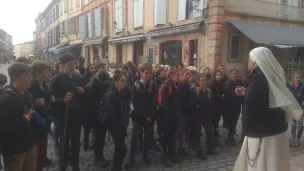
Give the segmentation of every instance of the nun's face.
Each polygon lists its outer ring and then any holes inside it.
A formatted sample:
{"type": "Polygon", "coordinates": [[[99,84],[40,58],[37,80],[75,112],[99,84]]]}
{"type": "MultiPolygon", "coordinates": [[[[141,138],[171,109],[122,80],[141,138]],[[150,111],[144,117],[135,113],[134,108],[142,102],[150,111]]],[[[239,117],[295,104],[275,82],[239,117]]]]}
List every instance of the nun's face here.
{"type": "Polygon", "coordinates": [[[248,66],[251,71],[256,67],[256,65],[254,61],[252,61],[252,60],[249,56],[249,61],[248,66]]]}

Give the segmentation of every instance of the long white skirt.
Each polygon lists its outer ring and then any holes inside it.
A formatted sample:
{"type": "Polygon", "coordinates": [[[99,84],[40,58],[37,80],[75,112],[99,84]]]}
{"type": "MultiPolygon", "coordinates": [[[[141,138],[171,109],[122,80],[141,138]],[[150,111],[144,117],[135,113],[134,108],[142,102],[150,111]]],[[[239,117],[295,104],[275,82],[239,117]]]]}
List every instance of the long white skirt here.
{"type": "MultiPolygon", "coordinates": [[[[241,151],[238,157],[234,167],[233,171],[290,171],[290,163],[289,148],[288,137],[287,132],[285,132],[274,136],[268,137],[263,138],[262,140],[260,152],[253,167],[250,166],[247,157],[247,152],[249,148],[249,155],[251,159],[255,158],[259,145],[259,138],[253,138],[245,137],[241,151]],[[248,142],[248,148],[247,148],[247,140],[248,142]]],[[[251,166],[253,161],[250,161],[251,166]]]]}

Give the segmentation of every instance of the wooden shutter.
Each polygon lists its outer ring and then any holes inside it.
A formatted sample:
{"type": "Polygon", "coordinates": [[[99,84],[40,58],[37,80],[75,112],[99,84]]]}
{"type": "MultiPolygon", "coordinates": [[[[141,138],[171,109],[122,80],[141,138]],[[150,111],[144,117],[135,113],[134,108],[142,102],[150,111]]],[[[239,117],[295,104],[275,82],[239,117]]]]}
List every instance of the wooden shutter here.
{"type": "Polygon", "coordinates": [[[85,16],[79,16],[79,18],[78,22],[79,26],[78,25],[79,29],[79,38],[83,40],[85,40],[86,37],[85,32],[85,16]]]}
{"type": "Polygon", "coordinates": [[[95,37],[100,37],[101,35],[101,15],[100,17],[101,13],[100,8],[98,8],[94,10],[94,16],[95,24],[94,22],[95,30],[95,37]]]}
{"type": "Polygon", "coordinates": [[[105,8],[105,23],[104,21],[105,32],[108,36],[109,33],[109,12],[108,8],[105,8]]]}
{"type": "Polygon", "coordinates": [[[178,21],[181,21],[186,19],[186,6],[187,0],[178,0],[178,21]]]}
{"type": "Polygon", "coordinates": [[[105,29],[105,9],[103,8],[101,8],[101,32],[102,34],[105,29]]]}
{"type": "Polygon", "coordinates": [[[91,13],[86,14],[88,15],[88,37],[91,38],[92,38],[92,19],[91,21],[92,18],[91,13]]]}
{"type": "Polygon", "coordinates": [[[167,10],[167,2],[164,0],[155,0],[154,3],[155,1],[154,12],[154,25],[166,24],[167,10]]]}

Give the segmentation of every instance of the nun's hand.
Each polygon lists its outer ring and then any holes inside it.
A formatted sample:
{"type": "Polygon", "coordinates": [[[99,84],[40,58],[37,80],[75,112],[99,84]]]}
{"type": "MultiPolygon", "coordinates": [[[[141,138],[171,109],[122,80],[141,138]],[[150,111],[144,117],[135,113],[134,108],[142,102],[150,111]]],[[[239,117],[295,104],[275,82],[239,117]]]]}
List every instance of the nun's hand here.
{"type": "Polygon", "coordinates": [[[239,86],[235,89],[235,92],[238,97],[239,96],[245,96],[246,94],[246,88],[239,86]]]}

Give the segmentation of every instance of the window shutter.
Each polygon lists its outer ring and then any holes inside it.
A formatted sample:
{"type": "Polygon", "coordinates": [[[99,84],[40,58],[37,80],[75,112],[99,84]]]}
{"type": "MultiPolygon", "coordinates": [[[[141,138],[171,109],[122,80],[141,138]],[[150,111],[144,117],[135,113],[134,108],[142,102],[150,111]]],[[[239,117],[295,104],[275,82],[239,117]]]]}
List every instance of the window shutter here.
{"type": "Polygon", "coordinates": [[[105,8],[105,23],[104,21],[105,25],[104,23],[105,31],[105,32],[108,36],[109,32],[109,12],[108,8],[105,8]]]}
{"type": "Polygon", "coordinates": [[[100,14],[101,16],[101,12],[100,8],[98,8],[94,10],[94,14],[95,12],[94,16],[95,24],[94,23],[95,27],[95,37],[97,37],[101,36],[101,18],[100,14]]]}
{"type": "Polygon", "coordinates": [[[85,38],[85,16],[79,16],[79,38],[83,40],[85,40],[86,36],[85,38]]]}
{"type": "Polygon", "coordinates": [[[91,18],[92,19],[91,13],[86,14],[88,15],[88,37],[91,38],[92,38],[92,24],[91,26],[92,22],[91,18]]]}
{"type": "Polygon", "coordinates": [[[65,14],[68,10],[68,0],[64,0],[64,12],[65,14]]]}
{"type": "Polygon", "coordinates": [[[94,13],[95,15],[95,10],[92,10],[91,13],[91,24],[92,38],[95,37],[95,17],[94,13]]]}
{"type": "Polygon", "coordinates": [[[101,31],[102,33],[105,29],[105,9],[103,8],[101,8],[101,17],[100,15],[101,21],[101,31]]]}
{"type": "Polygon", "coordinates": [[[178,5],[178,21],[181,21],[186,19],[186,6],[187,0],[179,0],[178,5]]]}
{"type": "Polygon", "coordinates": [[[138,15],[139,13],[138,18],[138,27],[142,27],[143,26],[143,22],[144,12],[143,14],[144,5],[143,7],[144,3],[143,0],[139,0],[138,9],[138,15]]]}
{"type": "Polygon", "coordinates": [[[139,0],[134,0],[134,28],[140,27],[139,26],[139,14],[140,16],[139,11],[139,0]]]}
{"type": "Polygon", "coordinates": [[[154,25],[166,24],[167,10],[167,4],[166,0],[155,0],[154,3],[155,1],[154,12],[154,25]]]}
{"type": "Polygon", "coordinates": [[[64,23],[64,31],[65,29],[64,33],[66,33],[63,35],[68,36],[69,35],[70,29],[69,24],[69,20],[65,20],[64,23]]]}

